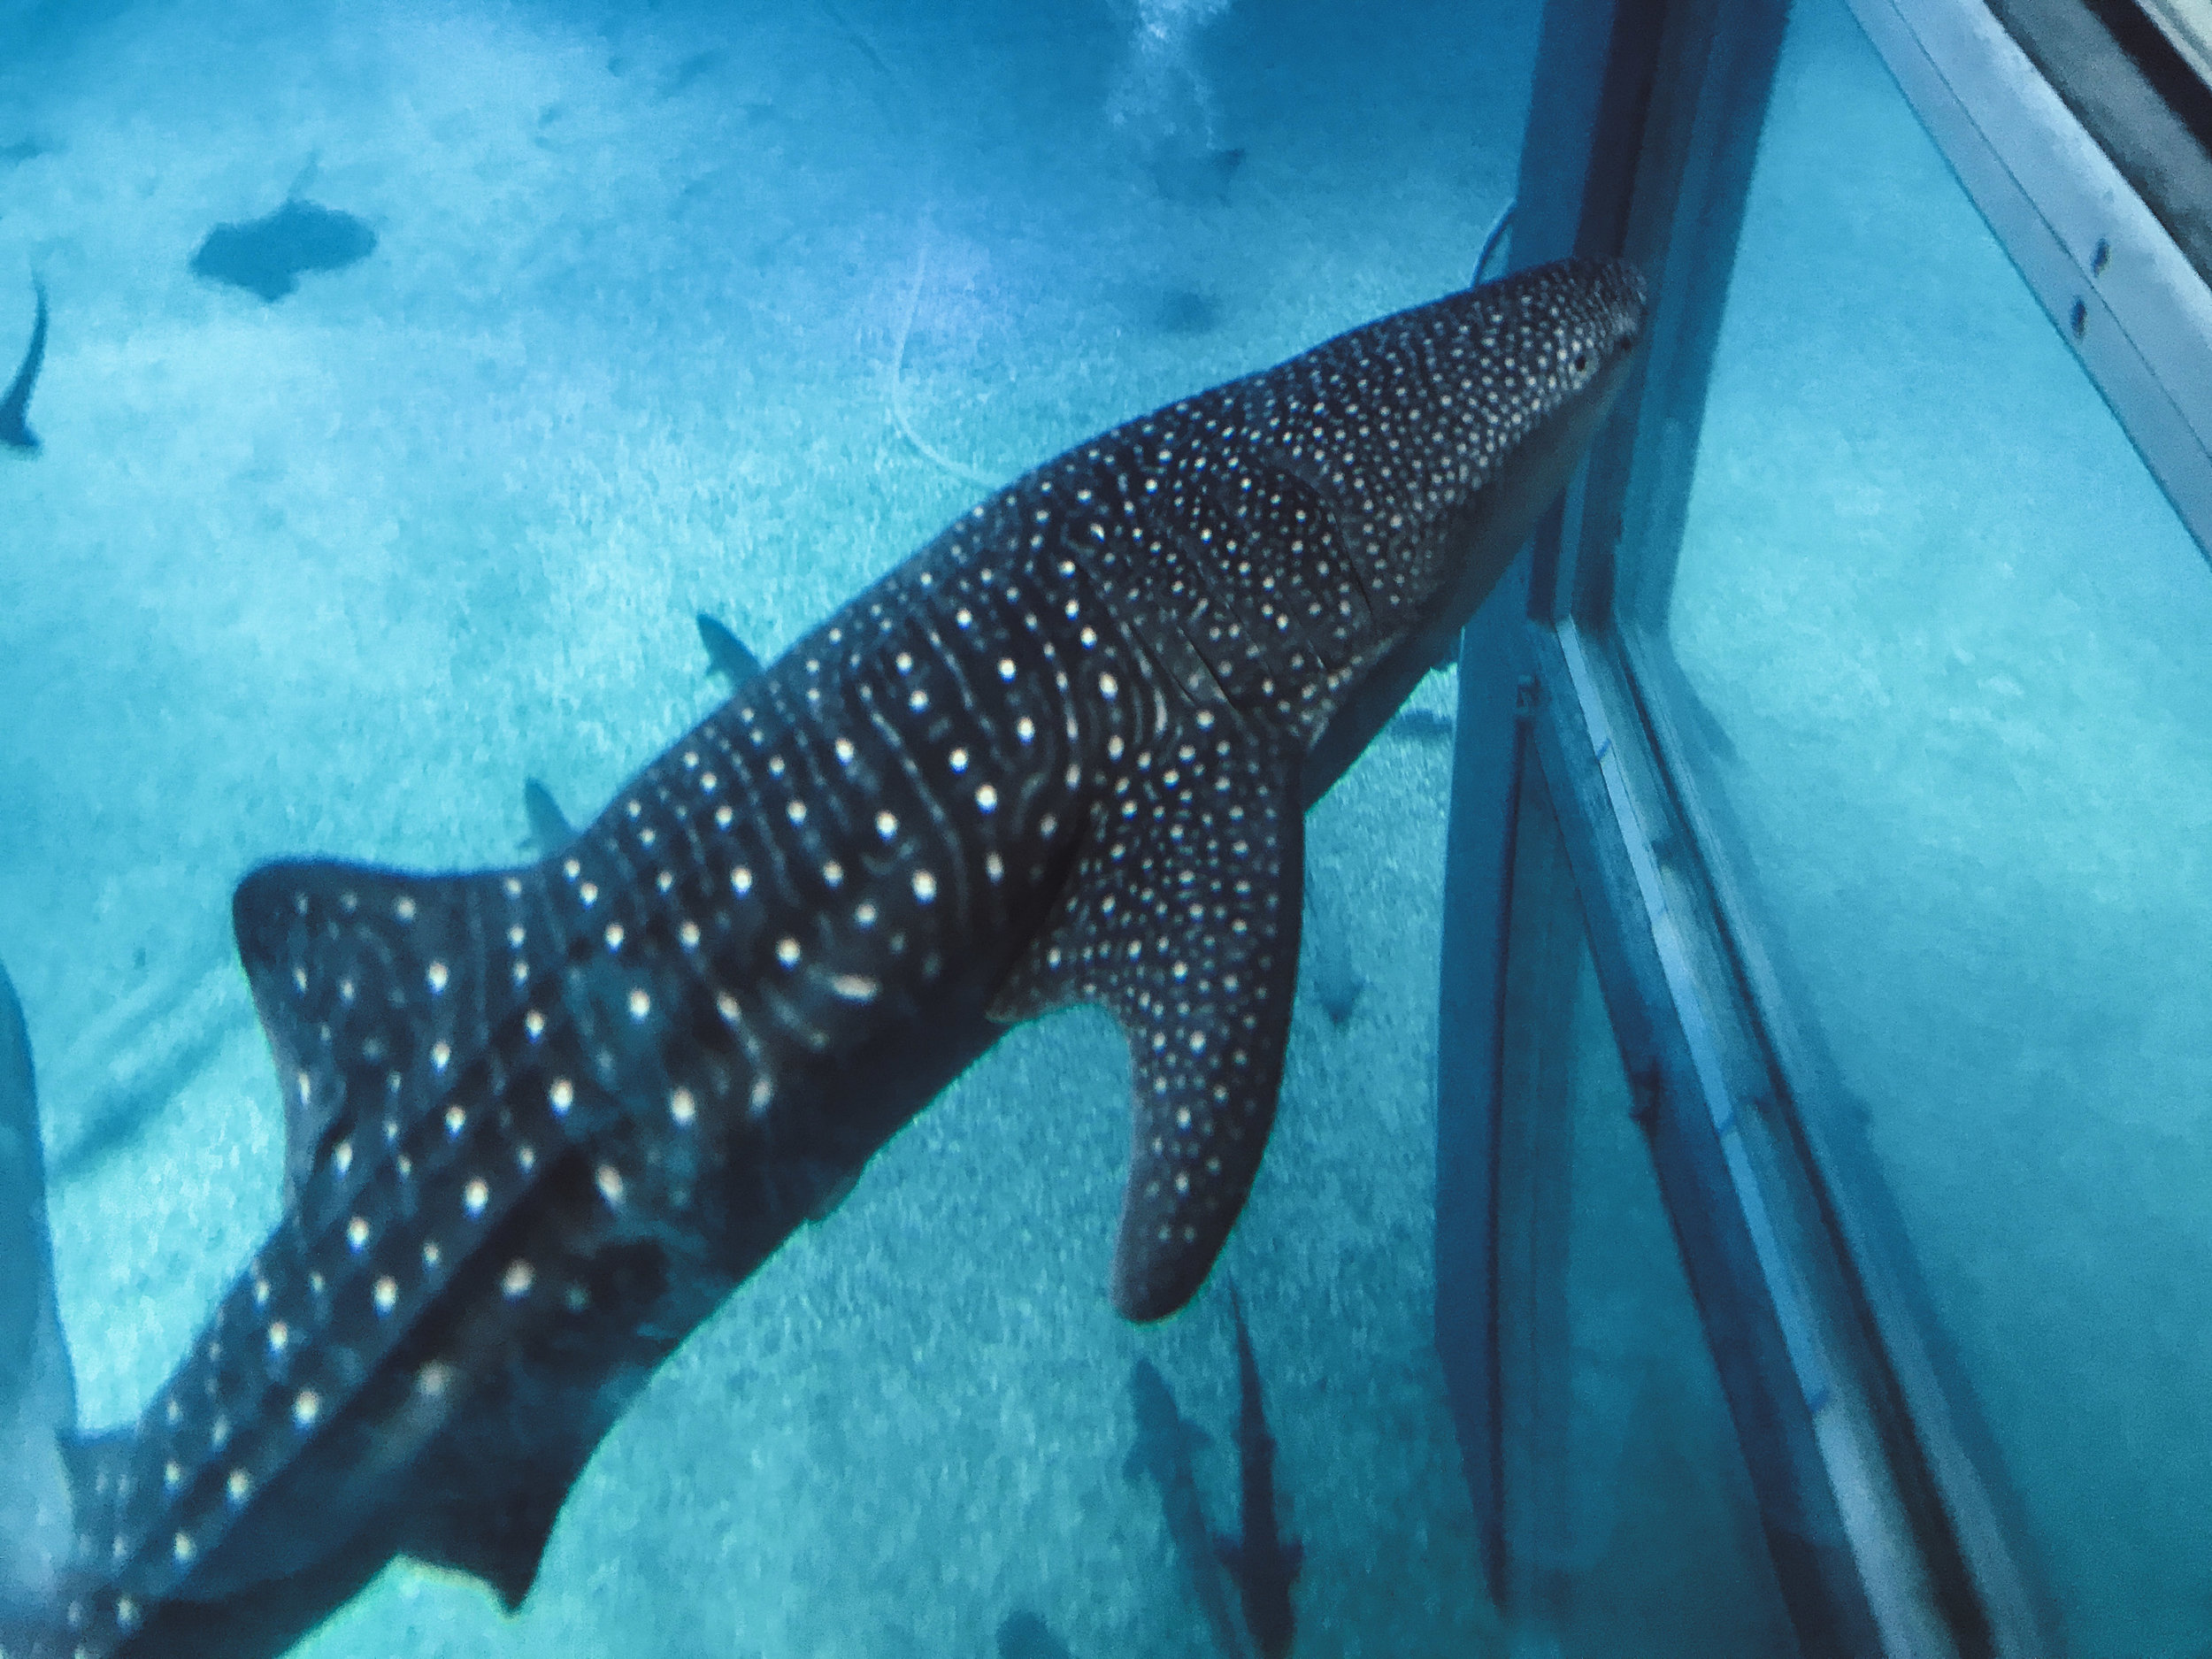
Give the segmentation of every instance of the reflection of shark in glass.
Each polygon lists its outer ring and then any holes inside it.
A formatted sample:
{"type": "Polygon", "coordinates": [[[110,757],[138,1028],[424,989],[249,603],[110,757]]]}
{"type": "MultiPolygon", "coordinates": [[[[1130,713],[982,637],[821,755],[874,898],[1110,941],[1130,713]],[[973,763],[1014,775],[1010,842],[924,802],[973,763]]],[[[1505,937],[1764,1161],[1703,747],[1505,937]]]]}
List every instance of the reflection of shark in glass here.
{"type": "Polygon", "coordinates": [[[50,1401],[22,1399],[6,1432],[38,1455],[9,1466],[0,1641],[12,1659],[255,1659],[288,1646],[399,1554],[470,1572],[518,1605],[568,1489],[600,1440],[671,1349],[1011,1023],[1076,1001],[1105,1004],[1129,1035],[1133,1151],[1110,1284],[1115,1306],[1135,1321],[1175,1312],[1202,1285],[1250,1189],[1277,1102],[1297,964],[1303,812],[1372,738],[1511,559],[1607,411],[1642,325],[1642,287],[1625,266],[1569,261],[1405,312],[1083,443],[985,502],[838,612],[645,770],[560,855],[519,868],[438,876],[319,861],[264,866],[238,887],[233,924],[288,1110],[286,1212],[134,1427],[80,1441],[50,1401]],[[65,1561],[38,1548],[36,1519],[62,1511],[74,1523],[65,1561]]]}

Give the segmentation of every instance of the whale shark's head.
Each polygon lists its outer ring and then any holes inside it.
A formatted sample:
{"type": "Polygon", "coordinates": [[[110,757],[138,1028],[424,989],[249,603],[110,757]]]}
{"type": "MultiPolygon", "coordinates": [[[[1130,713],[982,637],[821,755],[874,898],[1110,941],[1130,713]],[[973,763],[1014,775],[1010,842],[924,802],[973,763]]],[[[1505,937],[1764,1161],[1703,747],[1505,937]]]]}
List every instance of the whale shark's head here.
{"type": "Polygon", "coordinates": [[[1252,445],[1245,479],[1273,475],[1306,499],[1319,533],[1248,539],[1267,589],[1306,598],[1279,618],[1279,684],[1298,687],[1302,703],[1277,710],[1294,716],[1309,747],[1305,798],[1317,798],[1386,720],[1420,675],[1448,656],[1453,641],[1563,488],[1628,376],[1647,312],[1643,281],[1629,265],[1576,259],[1543,265],[1353,330],[1247,383],[1242,426],[1252,445]],[[1315,659],[1330,672],[1325,690],[1313,690],[1315,659]]]}

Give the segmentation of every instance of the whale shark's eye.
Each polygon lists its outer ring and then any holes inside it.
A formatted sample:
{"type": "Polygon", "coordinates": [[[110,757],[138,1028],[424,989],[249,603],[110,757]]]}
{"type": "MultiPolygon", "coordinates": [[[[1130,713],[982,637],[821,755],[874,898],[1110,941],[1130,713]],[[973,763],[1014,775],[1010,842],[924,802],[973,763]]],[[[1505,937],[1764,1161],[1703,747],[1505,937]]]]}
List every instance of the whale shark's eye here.
{"type": "Polygon", "coordinates": [[[1571,372],[1578,377],[1588,372],[1591,361],[1589,350],[1586,348],[1578,349],[1571,362],[1571,372]]]}

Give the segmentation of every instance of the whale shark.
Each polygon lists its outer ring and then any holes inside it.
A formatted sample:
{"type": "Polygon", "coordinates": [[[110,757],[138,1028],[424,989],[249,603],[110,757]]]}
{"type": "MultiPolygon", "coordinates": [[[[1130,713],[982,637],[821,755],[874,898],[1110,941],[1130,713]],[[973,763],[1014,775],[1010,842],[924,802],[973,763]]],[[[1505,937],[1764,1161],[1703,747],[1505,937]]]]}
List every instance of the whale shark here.
{"type": "Polygon", "coordinates": [[[511,1609],[527,1595],[558,1509],[591,1453],[671,1351],[1010,1025],[1077,1002],[1104,1005],[1127,1035],[1132,1113],[1127,1176],[1108,1283],[1112,1306],[1135,1323],[1174,1314],[1204,1282],[1250,1190],[1277,1105],[1299,955],[1303,818],[1437,660],[1557,495],[1630,372],[1646,311],[1641,280],[1624,264],[1567,260],[1398,313],[1079,443],[983,501],[814,629],[641,771],[561,850],[515,867],[427,874],[319,858],[264,864],[234,889],[233,931],[287,1108],[285,1210],[134,1425],[84,1436],[50,1409],[21,1417],[42,1457],[12,1472],[3,1530],[65,1513],[66,1558],[0,1599],[5,1659],[250,1659],[282,1651],[399,1555],[479,1578],[511,1609]]]}

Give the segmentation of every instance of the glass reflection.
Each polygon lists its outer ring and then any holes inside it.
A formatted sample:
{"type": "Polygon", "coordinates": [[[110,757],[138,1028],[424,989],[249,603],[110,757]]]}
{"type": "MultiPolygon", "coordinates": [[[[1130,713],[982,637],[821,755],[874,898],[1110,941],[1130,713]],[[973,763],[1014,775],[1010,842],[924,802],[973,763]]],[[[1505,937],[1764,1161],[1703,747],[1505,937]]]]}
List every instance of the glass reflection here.
{"type": "Polygon", "coordinates": [[[1740,869],[1839,1071],[1839,1096],[1866,1102],[1863,1130],[2022,1509],[2072,1652],[2089,1655],[2198,1655],[2212,1639],[2212,1232],[2203,1222],[2212,1177],[2212,1007],[2201,970],[2212,936],[2211,572],[1838,0],[1814,0],[1794,12],[1753,184],[1690,501],[1667,641],[1681,672],[1669,718],[1706,799],[1740,840],[1740,869]]]}

